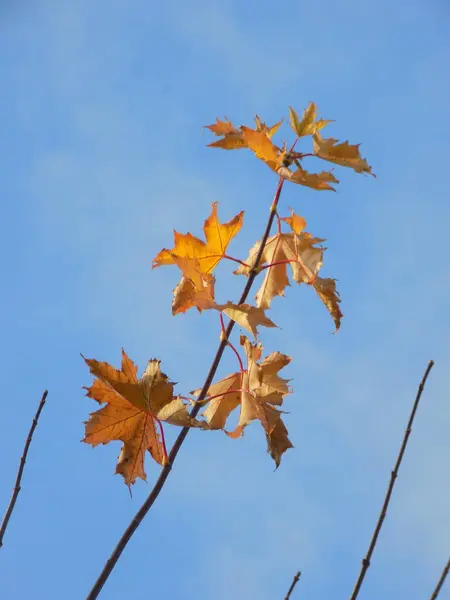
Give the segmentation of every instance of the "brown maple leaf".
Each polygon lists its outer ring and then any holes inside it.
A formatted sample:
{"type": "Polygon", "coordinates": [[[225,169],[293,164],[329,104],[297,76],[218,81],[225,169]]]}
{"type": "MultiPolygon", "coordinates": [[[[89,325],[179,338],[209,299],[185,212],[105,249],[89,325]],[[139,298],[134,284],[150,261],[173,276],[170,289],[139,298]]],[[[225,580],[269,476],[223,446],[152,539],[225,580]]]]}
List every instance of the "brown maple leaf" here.
{"type": "Polygon", "coordinates": [[[277,327],[265,314],[264,309],[260,307],[255,307],[248,304],[235,304],[231,302],[227,302],[226,304],[216,305],[215,308],[228,316],[232,320],[240,325],[256,337],[257,335],[257,326],[261,325],[269,328],[277,327]]]}
{"type": "MultiPolygon", "coordinates": [[[[299,226],[298,222],[291,222],[289,217],[284,219],[294,229],[293,233],[279,233],[267,239],[261,259],[260,267],[266,265],[264,279],[256,295],[256,306],[265,309],[270,307],[272,301],[275,296],[283,296],[285,288],[290,285],[287,266],[290,266],[293,280],[297,283],[306,283],[313,287],[329,311],[336,325],[336,330],[339,329],[342,315],[339,308],[340,299],[335,286],[334,280],[319,278],[318,274],[323,262],[323,253],[325,248],[316,246],[325,239],[312,237],[309,233],[303,231],[299,234],[295,233],[294,227],[299,226]]],[[[242,265],[233,273],[248,275],[255,263],[261,244],[259,240],[251,249],[245,262],[246,266],[242,265]]]]}
{"type": "MultiPolygon", "coordinates": [[[[280,377],[277,372],[290,363],[291,358],[276,351],[261,361],[262,345],[258,344],[253,345],[245,336],[240,336],[240,342],[245,350],[247,357],[247,369],[242,372],[232,374],[214,384],[208,389],[207,398],[212,397],[208,407],[203,414],[211,429],[224,429],[230,413],[240,405],[240,415],[237,427],[231,432],[226,432],[229,437],[236,438],[242,435],[246,426],[253,420],[259,420],[265,432],[268,445],[268,451],[278,467],[283,453],[292,446],[285,426],[281,419],[282,412],[277,407],[281,406],[285,395],[291,392],[288,385],[289,381],[280,377]]],[[[193,394],[197,396],[201,390],[194,390],[193,394]]]]}
{"type": "Polygon", "coordinates": [[[160,360],[151,359],[141,378],[137,379],[137,367],[122,349],[122,365],[119,371],[107,363],[83,357],[95,379],[91,387],[87,388],[87,396],[106,406],[91,414],[86,424],[84,442],[95,446],[101,443],[106,444],[113,440],[123,441],[123,445],[116,468],[116,473],[120,473],[128,486],[133,485],[137,477],[145,480],[144,460],[147,450],[156,462],[162,465],[166,463],[168,457],[157,430],[159,420],[179,426],[202,427],[206,425],[190,417],[186,406],[179,397],[173,397],[173,384],[160,369],[160,360]]]}
{"type": "Polygon", "coordinates": [[[337,139],[330,138],[324,139],[317,130],[313,135],[313,146],[315,155],[323,159],[345,167],[351,167],[355,172],[362,173],[368,173],[375,176],[372,172],[370,167],[365,159],[361,157],[359,150],[360,144],[351,145],[346,141],[339,144],[337,139]]]}

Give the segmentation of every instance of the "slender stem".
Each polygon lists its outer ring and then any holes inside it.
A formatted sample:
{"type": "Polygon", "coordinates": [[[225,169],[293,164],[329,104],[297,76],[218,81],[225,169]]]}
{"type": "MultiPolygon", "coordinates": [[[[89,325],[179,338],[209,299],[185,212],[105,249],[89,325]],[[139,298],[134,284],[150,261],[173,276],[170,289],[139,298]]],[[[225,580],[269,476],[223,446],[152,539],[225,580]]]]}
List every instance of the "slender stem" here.
{"type": "Polygon", "coordinates": [[[356,600],[368,569],[370,565],[371,558],[375,548],[379,534],[381,530],[387,511],[394,486],[408,441],[412,428],[415,416],[425,384],[429,374],[434,364],[434,360],[430,360],[418,389],[414,404],[410,416],[397,459],[395,465],[394,469],[391,473],[391,477],[380,514],[374,531],[372,536],[366,556],[362,561],[361,569],[352,594],[349,600],[356,600]]]}
{"type": "Polygon", "coordinates": [[[430,600],[435,600],[437,599],[440,592],[448,574],[450,570],[450,558],[447,562],[447,563],[442,572],[441,576],[431,597],[430,600]]]}
{"type": "MultiPolygon", "coordinates": [[[[240,373],[243,373],[245,369],[244,369],[241,357],[240,357],[239,353],[233,344],[228,340],[227,339],[227,344],[229,348],[233,351],[237,358],[239,365],[240,369],[240,373]]],[[[226,330],[222,313],[219,313],[220,320],[223,337],[227,338],[226,337],[226,330]]]]}
{"type": "MultiPolygon", "coordinates": [[[[168,462],[163,468],[153,488],[145,501],[127,527],[106,563],[93,587],[85,600],[95,600],[99,594],[132,536],[158,497],[168,477],[178,453],[190,429],[189,427],[184,427],[177,437],[169,454],[168,462]]],[[[258,266],[261,260],[266,242],[269,236],[281,192],[283,187],[284,180],[281,176],[271,205],[270,214],[255,262],[250,272],[239,302],[240,305],[245,302],[258,272],[258,266]]],[[[210,387],[233,329],[235,322],[230,320],[216,353],[202,389],[198,397],[200,402],[205,398],[210,387]]],[[[190,416],[195,417],[201,409],[201,404],[195,403],[190,416]]]]}
{"type": "Polygon", "coordinates": [[[48,393],[46,389],[43,394],[32,422],[25,444],[22,456],[20,461],[14,488],[10,502],[3,519],[0,529],[0,548],[3,544],[3,540],[8,524],[16,503],[19,493],[21,490],[21,481],[29,449],[35,429],[36,429],[41,412],[45,404],[48,393]]]}
{"type": "Polygon", "coordinates": [[[158,425],[160,431],[162,447],[163,448],[164,462],[166,461],[168,456],[167,451],[167,449],[165,440],[165,436],[163,426],[161,421],[155,417],[153,417],[154,420],[158,425]]]}
{"type": "Polygon", "coordinates": [[[285,600],[289,600],[293,590],[300,579],[301,573],[299,570],[294,577],[290,587],[287,594],[285,598],[285,600]]]}
{"type": "Polygon", "coordinates": [[[250,265],[246,263],[246,262],[236,258],[230,256],[226,254],[224,254],[222,258],[230,260],[234,262],[236,262],[243,266],[247,268],[250,268],[250,265]]]}

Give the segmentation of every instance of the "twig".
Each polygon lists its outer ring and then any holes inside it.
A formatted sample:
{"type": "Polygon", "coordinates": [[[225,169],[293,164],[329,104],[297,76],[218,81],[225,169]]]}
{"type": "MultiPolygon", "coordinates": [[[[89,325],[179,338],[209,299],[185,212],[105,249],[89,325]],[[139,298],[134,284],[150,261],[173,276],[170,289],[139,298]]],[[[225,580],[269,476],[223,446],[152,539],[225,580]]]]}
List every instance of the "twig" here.
{"type": "Polygon", "coordinates": [[[291,594],[300,578],[301,574],[301,573],[299,570],[294,577],[290,587],[287,594],[285,598],[285,600],[289,600],[291,595],[291,594]]]}
{"type": "Polygon", "coordinates": [[[447,562],[447,563],[442,572],[441,576],[431,597],[430,600],[435,600],[437,599],[440,592],[448,574],[450,570],[450,558],[447,562]]]}
{"type": "Polygon", "coordinates": [[[21,481],[29,449],[32,439],[35,430],[42,410],[45,404],[48,393],[49,391],[45,390],[41,399],[39,405],[32,422],[25,444],[22,456],[20,461],[15,484],[10,502],[3,519],[0,529],[0,549],[3,544],[3,540],[8,524],[16,503],[21,487],[21,481]]]}
{"type": "Polygon", "coordinates": [[[429,374],[434,364],[434,360],[430,360],[418,389],[414,404],[410,416],[394,469],[391,473],[390,481],[381,511],[365,557],[362,561],[362,566],[352,594],[350,600],[356,600],[368,569],[370,565],[371,558],[377,542],[378,536],[381,530],[387,511],[394,486],[408,441],[412,428],[413,423],[423,390],[429,374]]]}
{"type": "MultiPolygon", "coordinates": [[[[173,463],[190,429],[189,427],[184,427],[178,435],[170,452],[168,462],[163,468],[152,490],[145,501],[127,527],[85,600],[95,600],[99,594],[132,536],[158,497],[172,468],[173,463]]],[[[258,272],[258,267],[263,255],[265,245],[270,233],[284,181],[281,176],[271,205],[270,214],[257,256],[239,301],[239,305],[245,302],[258,272]]],[[[230,320],[219,346],[201,391],[191,412],[191,416],[195,417],[201,409],[201,402],[205,398],[210,387],[235,324],[234,320],[230,320]]]]}

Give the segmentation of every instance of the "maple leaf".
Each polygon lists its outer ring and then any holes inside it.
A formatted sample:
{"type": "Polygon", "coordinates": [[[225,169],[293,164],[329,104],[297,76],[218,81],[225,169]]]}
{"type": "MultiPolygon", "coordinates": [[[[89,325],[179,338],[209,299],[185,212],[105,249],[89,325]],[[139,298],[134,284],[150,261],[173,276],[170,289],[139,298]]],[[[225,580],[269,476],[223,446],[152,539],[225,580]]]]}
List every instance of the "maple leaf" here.
{"type": "Polygon", "coordinates": [[[157,421],[164,421],[178,426],[203,427],[207,425],[190,417],[186,406],[179,397],[173,397],[173,384],[160,369],[160,360],[151,359],[141,378],[137,379],[137,367],[122,349],[122,365],[119,371],[107,363],[83,357],[95,379],[91,387],[87,388],[87,396],[106,406],[91,414],[86,424],[84,442],[95,446],[101,443],[106,444],[113,440],[123,441],[123,445],[116,467],[116,473],[120,473],[128,486],[132,485],[138,477],[145,480],[144,462],[145,452],[149,452],[155,461],[162,465],[167,461],[167,455],[156,428],[157,421]]]}
{"type": "Polygon", "coordinates": [[[302,217],[296,214],[291,207],[291,217],[282,217],[281,220],[285,222],[289,225],[293,232],[297,234],[301,234],[306,227],[306,220],[302,217]]]}
{"type": "Polygon", "coordinates": [[[255,307],[248,304],[235,304],[229,302],[221,305],[216,305],[216,308],[227,315],[231,319],[243,327],[250,332],[256,337],[257,333],[257,326],[260,325],[267,327],[277,327],[265,314],[264,310],[260,307],[255,307]]]}
{"type": "Polygon", "coordinates": [[[292,173],[287,177],[291,182],[296,183],[318,190],[327,190],[336,191],[329,183],[339,183],[339,179],[338,181],[331,172],[323,171],[319,173],[310,173],[299,166],[296,171],[292,173]]]}
{"type": "Polygon", "coordinates": [[[311,102],[305,110],[300,121],[297,114],[293,107],[289,107],[290,115],[290,124],[292,128],[299,138],[300,137],[310,135],[321,129],[331,122],[331,120],[321,120],[323,119],[316,120],[316,116],[317,108],[315,103],[311,102]]]}
{"type": "Polygon", "coordinates": [[[336,281],[331,278],[326,278],[316,277],[313,286],[318,295],[329,311],[334,321],[336,328],[336,332],[340,327],[341,319],[343,315],[338,304],[341,302],[339,294],[336,289],[336,281]]]}
{"type": "MultiPolygon", "coordinates": [[[[280,377],[277,372],[290,363],[291,358],[278,352],[274,352],[261,361],[262,345],[258,344],[253,345],[245,336],[240,336],[240,342],[245,350],[247,357],[247,369],[242,372],[234,373],[214,384],[208,390],[207,395],[213,397],[208,407],[202,414],[207,421],[211,429],[224,429],[230,413],[240,405],[240,415],[237,427],[231,432],[226,432],[228,436],[234,439],[242,435],[246,426],[253,420],[259,420],[265,432],[268,445],[268,451],[278,467],[283,453],[292,446],[288,436],[288,432],[281,419],[282,411],[275,407],[281,406],[285,395],[291,392],[288,385],[289,381],[280,377]]],[[[198,396],[200,389],[190,393],[198,396]]]]}
{"type": "Polygon", "coordinates": [[[254,130],[245,126],[241,126],[242,135],[247,145],[255,154],[258,158],[262,160],[273,170],[277,173],[282,164],[282,154],[279,148],[273,144],[266,131],[262,131],[254,130]]]}
{"type": "MultiPolygon", "coordinates": [[[[260,266],[267,264],[266,273],[263,282],[256,295],[256,306],[263,308],[269,308],[272,300],[277,295],[284,295],[284,288],[290,284],[287,274],[288,263],[291,269],[294,281],[301,283],[310,283],[317,274],[322,264],[324,249],[315,247],[317,243],[324,241],[320,238],[313,238],[307,231],[300,234],[290,233],[281,233],[268,238],[263,251],[260,266]]],[[[262,242],[258,241],[252,248],[246,261],[246,266],[242,265],[233,273],[249,275],[254,264],[262,242]]]]}
{"type": "Polygon", "coordinates": [[[172,313],[174,314],[186,312],[190,307],[197,307],[199,311],[215,307],[214,298],[214,277],[211,273],[223,257],[232,238],[238,233],[242,226],[244,212],[242,211],[227,223],[221,224],[218,219],[217,202],[212,204],[212,212],[204,224],[205,242],[189,233],[185,234],[174,232],[174,248],[170,250],[166,249],[161,250],[153,261],[153,268],[163,265],[176,264],[182,272],[183,276],[180,282],[173,291],[172,313]]]}
{"type": "Polygon", "coordinates": [[[223,257],[231,240],[240,230],[242,226],[244,211],[242,211],[227,223],[221,224],[218,218],[217,208],[218,202],[212,203],[212,213],[206,220],[204,224],[204,231],[206,242],[203,241],[189,233],[185,234],[181,234],[176,231],[174,233],[174,248],[170,250],[164,249],[153,259],[153,268],[163,265],[176,264],[176,257],[183,258],[198,259],[198,267],[201,273],[211,273],[223,257]]]}
{"type": "Polygon", "coordinates": [[[200,311],[215,307],[214,294],[215,277],[209,273],[202,273],[198,259],[194,258],[179,257],[173,254],[174,263],[179,267],[183,274],[182,279],[173,291],[172,312],[173,315],[186,312],[190,307],[195,307],[200,311]]]}
{"type": "Polygon", "coordinates": [[[349,167],[359,173],[368,173],[375,176],[372,172],[370,167],[365,159],[361,157],[359,150],[360,144],[351,145],[346,141],[339,144],[337,139],[330,138],[324,139],[317,130],[313,135],[313,145],[314,153],[319,157],[323,159],[345,167],[349,167]]]}
{"type": "MultiPolygon", "coordinates": [[[[217,136],[223,136],[223,138],[208,145],[210,147],[214,147],[229,150],[239,149],[248,147],[242,132],[242,127],[239,129],[235,128],[229,120],[223,121],[217,118],[216,120],[216,124],[204,126],[209,129],[217,136]]],[[[258,115],[255,115],[256,130],[264,132],[270,137],[272,137],[282,123],[283,119],[271,127],[270,127],[263,123],[258,115]]]]}
{"type": "MultiPolygon", "coordinates": [[[[292,272],[292,278],[297,284],[305,283],[312,286],[330,313],[338,330],[342,314],[339,308],[340,299],[333,279],[323,279],[317,276],[323,262],[323,253],[325,248],[315,246],[325,240],[321,238],[316,238],[304,230],[300,234],[294,233],[279,233],[267,239],[261,259],[260,267],[267,265],[264,269],[266,272],[262,283],[256,294],[256,306],[265,309],[270,307],[272,301],[275,296],[284,296],[284,289],[290,285],[287,268],[288,264],[292,272]]],[[[255,262],[262,242],[258,241],[251,249],[248,257],[245,261],[246,265],[241,265],[234,273],[248,276],[255,262]]],[[[286,217],[285,221],[292,218],[286,217]]]]}
{"type": "MultiPolygon", "coordinates": [[[[202,415],[208,423],[211,429],[223,429],[230,413],[240,404],[240,400],[242,387],[241,383],[242,377],[242,373],[238,372],[232,374],[210,386],[207,392],[208,397],[214,397],[209,402],[208,406],[202,415]]],[[[190,392],[192,395],[197,396],[200,394],[201,388],[190,392]]]]}

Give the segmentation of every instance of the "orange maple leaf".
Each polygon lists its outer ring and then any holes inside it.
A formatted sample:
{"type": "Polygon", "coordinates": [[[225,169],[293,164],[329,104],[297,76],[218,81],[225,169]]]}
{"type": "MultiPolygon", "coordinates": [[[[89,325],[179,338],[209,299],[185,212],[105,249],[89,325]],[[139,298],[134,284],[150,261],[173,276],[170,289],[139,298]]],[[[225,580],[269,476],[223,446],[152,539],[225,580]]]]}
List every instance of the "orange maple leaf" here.
{"type": "MultiPolygon", "coordinates": [[[[289,381],[280,377],[277,372],[290,363],[291,358],[278,352],[274,352],[261,361],[262,345],[258,344],[253,345],[245,336],[240,336],[240,342],[245,350],[247,357],[247,369],[239,373],[234,373],[214,384],[208,390],[206,399],[213,397],[203,414],[211,429],[225,429],[226,421],[231,412],[240,405],[240,415],[237,427],[231,432],[226,432],[229,437],[236,438],[242,435],[246,426],[253,420],[259,420],[265,432],[268,445],[268,451],[278,467],[283,453],[292,446],[285,426],[281,419],[282,412],[277,407],[282,405],[284,397],[291,392],[288,385],[289,381]]],[[[201,390],[196,390],[191,394],[198,395],[201,390]]]]}
{"type": "Polygon", "coordinates": [[[227,248],[232,239],[240,230],[242,226],[244,211],[242,211],[227,223],[223,224],[219,222],[217,211],[217,201],[212,206],[212,213],[206,220],[204,224],[205,242],[189,233],[185,234],[174,232],[174,248],[170,250],[166,249],[161,250],[153,261],[153,268],[163,265],[176,264],[184,274],[181,280],[174,290],[174,296],[172,304],[172,313],[174,314],[186,312],[190,307],[197,307],[199,311],[210,308],[216,308],[214,301],[214,286],[215,280],[212,272],[219,262],[225,256],[227,248]]]}
{"type": "MultiPolygon", "coordinates": [[[[223,136],[223,138],[208,145],[210,147],[215,147],[227,150],[239,149],[248,147],[242,132],[242,127],[239,129],[235,128],[229,120],[223,121],[217,118],[216,120],[216,124],[204,126],[209,129],[217,136],[223,136]]],[[[257,115],[255,116],[256,130],[258,131],[265,132],[270,137],[272,137],[282,123],[283,119],[271,127],[268,126],[259,119],[261,118],[257,115]]]]}
{"type": "Polygon", "coordinates": [[[123,445],[116,467],[116,473],[120,473],[128,486],[133,485],[137,477],[145,480],[144,462],[145,452],[148,451],[156,462],[163,465],[167,462],[167,454],[156,428],[159,420],[179,426],[202,427],[206,425],[190,417],[186,406],[179,397],[173,397],[173,384],[160,369],[160,360],[151,359],[141,378],[137,379],[137,367],[122,349],[122,365],[119,371],[107,363],[83,357],[95,379],[91,387],[87,388],[87,396],[106,406],[91,414],[86,424],[84,441],[94,446],[116,440],[122,441],[123,445]]]}
{"type": "Polygon", "coordinates": [[[212,203],[212,213],[206,220],[204,224],[205,242],[189,233],[185,234],[181,234],[176,231],[174,233],[174,248],[170,250],[166,249],[161,250],[153,261],[153,268],[163,265],[168,265],[177,263],[175,257],[193,259],[197,259],[198,263],[198,267],[201,273],[211,273],[223,257],[230,242],[235,235],[240,231],[243,221],[244,211],[242,211],[227,223],[221,224],[218,218],[217,208],[218,202],[212,203]]]}

